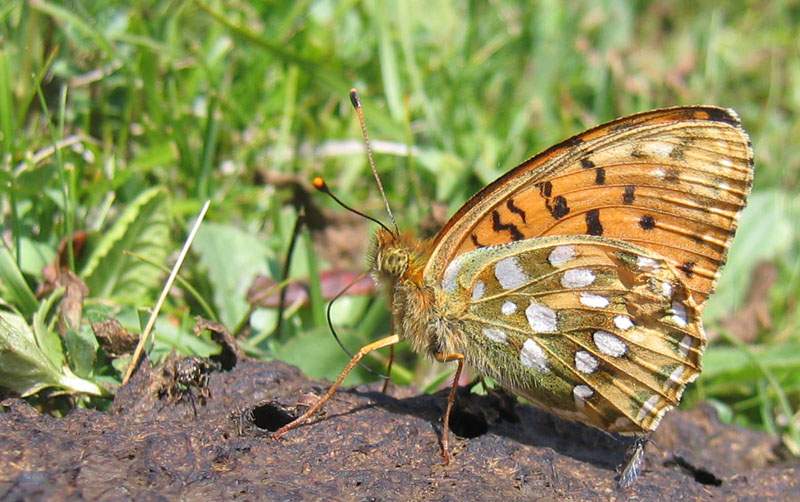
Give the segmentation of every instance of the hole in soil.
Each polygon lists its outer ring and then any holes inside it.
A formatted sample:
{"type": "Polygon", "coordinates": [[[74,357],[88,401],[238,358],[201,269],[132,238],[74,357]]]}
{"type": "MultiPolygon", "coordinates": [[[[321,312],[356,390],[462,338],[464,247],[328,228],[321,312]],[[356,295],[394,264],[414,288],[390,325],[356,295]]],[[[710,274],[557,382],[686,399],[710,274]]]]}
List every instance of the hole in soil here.
{"type": "Polygon", "coordinates": [[[489,425],[485,417],[476,414],[466,410],[456,410],[452,411],[450,419],[450,430],[460,437],[471,439],[488,433],[489,425]]]}
{"type": "Polygon", "coordinates": [[[260,429],[274,432],[294,420],[295,417],[290,413],[280,404],[276,402],[269,402],[252,408],[253,424],[260,429]]]}
{"type": "Polygon", "coordinates": [[[713,486],[721,486],[724,481],[705,469],[693,466],[683,458],[679,456],[675,456],[663,463],[665,467],[678,466],[685,472],[693,476],[696,482],[706,485],[713,486]]]}

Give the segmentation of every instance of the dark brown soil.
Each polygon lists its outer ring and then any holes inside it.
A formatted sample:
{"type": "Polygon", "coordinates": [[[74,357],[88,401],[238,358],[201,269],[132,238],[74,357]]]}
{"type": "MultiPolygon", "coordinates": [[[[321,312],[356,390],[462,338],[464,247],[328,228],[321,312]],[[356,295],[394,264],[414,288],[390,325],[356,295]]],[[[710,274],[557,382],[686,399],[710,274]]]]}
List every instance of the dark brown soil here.
{"type": "MultiPolygon", "coordinates": [[[[290,432],[280,442],[270,438],[268,433],[287,422],[310,397],[323,391],[328,385],[307,379],[297,369],[278,362],[262,363],[243,359],[227,373],[208,366],[207,388],[184,393],[185,385],[164,393],[164,373],[149,370],[146,362],[128,386],[120,390],[109,413],[78,408],[63,419],[40,414],[21,399],[6,398],[0,418],[0,500],[263,500],[386,501],[640,500],[645,501],[747,500],[800,501],[800,461],[776,461],[777,442],[768,436],[720,424],[709,407],[669,414],[647,450],[644,472],[632,489],[619,490],[614,479],[616,466],[622,462],[629,441],[556,418],[529,406],[510,404],[497,396],[461,395],[459,411],[453,417],[455,430],[463,437],[452,440],[453,459],[449,466],[441,465],[439,423],[446,396],[419,395],[411,389],[391,389],[389,395],[380,394],[378,386],[363,386],[339,392],[313,423],[290,432]]],[[[205,376],[195,383],[205,385],[205,376]]]]}

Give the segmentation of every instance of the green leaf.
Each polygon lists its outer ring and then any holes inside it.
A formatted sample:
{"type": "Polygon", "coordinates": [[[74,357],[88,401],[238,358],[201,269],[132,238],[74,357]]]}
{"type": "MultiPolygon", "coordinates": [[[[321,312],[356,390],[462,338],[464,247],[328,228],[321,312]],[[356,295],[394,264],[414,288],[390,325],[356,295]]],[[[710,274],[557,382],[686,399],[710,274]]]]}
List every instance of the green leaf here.
{"type": "MultiPolygon", "coordinates": [[[[300,333],[288,339],[286,343],[278,347],[275,354],[276,358],[299,367],[305,374],[315,378],[326,378],[332,380],[343,370],[349,361],[350,357],[340,349],[333,338],[327,326],[322,326],[304,333],[300,333]]],[[[354,351],[360,348],[363,344],[352,330],[343,330],[338,332],[340,339],[344,345],[354,351]]],[[[346,386],[364,382],[364,377],[358,367],[344,380],[346,386]]]]}
{"type": "Polygon", "coordinates": [[[13,150],[13,139],[16,135],[16,125],[14,119],[14,98],[12,86],[14,69],[13,71],[14,63],[10,61],[9,52],[5,47],[0,53],[0,128],[3,132],[2,139],[2,150],[3,155],[10,155],[13,150]]]}
{"type": "Polygon", "coordinates": [[[82,393],[105,397],[108,393],[93,382],[80,378],[73,374],[66,365],[57,366],[48,358],[37,344],[35,336],[22,315],[10,310],[0,310],[0,385],[16,392],[25,397],[48,387],[56,387],[71,393],[82,393]]]}
{"type": "Polygon", "coordinates": [[[25,280],[12,255],[4,246],[0,246],[0,294],[9,302],[17,307],[25,317],[31,316],[37,309],[38,303],[32,291],[25,280]]]}
{"type": "Polygon", "coordinates": [[[167,193],[163,188],[156,187],[143,192],[124,211],[96,245],[81,275],[89,289],[91,297],[107,297],[114,296],[130,298],[138,298],[149,290],[158,286],[161,276],[161,271],[138,259],[122,253],[129,251],[148,258],[153,262],[162,263],[169,254],[169,219],[167,193]]]}
{"type": "MultiPolygon", "coordinates": [[[[275,348],[277,358],[300,367],[304,373],[315,378],[323,378],[334,379],[344,368],[351,358],[337,344],[327,323],[322,323],[306,332],[299,332],[275,348]]],[[[331,308],[331,317],[334,321],[360,319],[367,319],[364,313],[367,309],[385,314],[386,308],[382,301],[372,302],[370,298],[362,296],[342,296],[334,302],[331,308]]],[[[336,331],[342,343],[352,353],[377,338],[374,330],[364,332],[360,323],[357,330],[339,324],[336,331]]],[[[369,381],[374,381],[376,377],[360,367],[356,367],[345,380],[345,385],[353,385],[369,381]]],[[[393,367],[392,381],[408,383],[412,377],[398,364],[393,367]]],[[[379,374],[385,371],[385,367],[377,363],[370,355],[361,360],[366,365],[373,368],[379,374]]],[[[389,353],[388,349],[381,352],[386,355],[389,353]]]]}
{"type": "Polygon", "coordinates": [[[78,376],[86,378],[90,377],[93,373],[94,365],[97,358],[97,351],[99,344],[96,339],[88,324],[82,324],[79,330],[69,327],[64,335],[64,343],[73,369],[78,376]]]}
{"type": "Polygon", "coordinates": [[[323,326],[327,324],[326,319],[326,311],[325,307],[326,303],[323,297],[318,264],[318,259],[314,253],[313,243],[309,232],[304,232],[299,236],[305,248],[310,280],[308,284],[309,298],[311,306],[314,322],[316,326],[323,326]]]}
{"type": "Polygon", "coordinates": [[[254,235],[232,226],[213,223],[205,223],[198,232],[192,249],[198,256],[201,263],[207,268],[209,279],[214,287],[214,302],[219,312],[220,322],[228,326],[234,326],[247,312],[249,308],[246,299],[246,293],[256,274],[268,274],[267,261],[270,256],[270,252],[260,239],[254,235]]]}
{"type": "Polygon", "coordinates": [[[44,267],[50,264],[55,260],[57,253],[55,249],[48,244],[37,242],[27,237],[20,237],[20,268],[23,273],[36,278],[40,278],[44,267]]]}
{"type": "Polygon", "coordinates": [[[148,172],[157,167],[174,163],[178,160],[173,141],[163,141],[150,146],[137,154],[135,158],[131,160],[131,169],[141,172],[148,172]]]}
{"type": "Polygon", "coordinates": [[[737,233],[729,253],[727,264],[723,269],[716,291],[710,298],[704,312],[704,319],[713,320],[732,312],[742,305],[749,288],[751,278],[750,273],[758,262],[776,258],[786,251],[796,237],[796,226],[793,222],[792,214],[797,212],[796,205],[788,195],[780,190],[768,190],[753,193],[749,200],[739,223],[737,233]]]}
{"type": "Polygon", "coordinates": [[[63,365],[65,361],[65,357],[60,338],[55,332],[51,330],[48,319],[51,310],[55,304],[64,294],[64,288],[59,288],[51,293],[49,297],[43,301],[33,316],[33,322],[32,326],[34,338],[36,343],[43,353],[51,362],[55,367],[59,367],[63,365]]]}
{"type": "MultiPolygon", "coordinates": [[[[400,71],[394,44],[397,38],[392,31],[392,26],[391,19],[386,16],[376,15],[379,38],[380,57],[381,71],[383,86],[392,119],[397,122],[401,121],[403,116],[403,108],[400,71]]],[[[374,5],[368,6],[372,9],[374,5]]]]}
{"type": "Polygon", "coordinates": [[[734,412],[731,406],[717,399],[713,399],[709,398],[707,401],[715,410],[721,422],[725,424],[732,424],[734,416],[734,412]]]}
{"type": "Polygon", "coordinates": [[[777,345],[762,347],[752,347],[753,356],[749,356],[742,349],[735,347],[715,347],[707,351],[703,358],[703,379],[710,379],[724,376],[725,381],[751,381],[756,376],[758,371],[753,365],[752,358],[757,358],[766,369],[773,371],[797,371],[800,366],[800,342],[794,341],[790,341],[777,345]]]}

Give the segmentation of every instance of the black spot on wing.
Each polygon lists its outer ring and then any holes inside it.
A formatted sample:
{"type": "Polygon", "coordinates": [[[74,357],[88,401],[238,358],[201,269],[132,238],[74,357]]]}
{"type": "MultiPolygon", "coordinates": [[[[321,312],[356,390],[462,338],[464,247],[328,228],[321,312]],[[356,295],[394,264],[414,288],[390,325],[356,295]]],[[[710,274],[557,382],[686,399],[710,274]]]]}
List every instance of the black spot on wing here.
{"type": "Polygon", "coordinates": [[[513,198],[509,198],[506,203],[506,207],[512,212],[520,216],[524,224],[526,221],[526,215],[525,211],[521,209],[514,205],[513,198]]]}
{"type": "Polygon", "coordinates": [[[639,159],[643,159],[648,157],[648,155],[643,152],[642,153],[641,147],[640,145],[636,145],[630,153],[631,157],[639,159]]]}
{"type": "Polygon", "coordinates": [[[655,223],[654,218],[650,215],[645,215],[640,218],[639,223],[640,227],[645,230],[650,230],[655,227],[655,223]]]}
{"type": "Polygon", "coordinates": [[[669,169],[664,176],[665,181],[672,183],[676,183],[680,181],[680,173],[678,170],[674,169],[669,169]]]}
{"type": "Polygon", "coordinates": [[[597,168],[595,171],[596,175],[595,180],[595,184],[598,185],[603,185],[605,182],[605,169],[603,168],[597,168]]]}
{"type": "Polygon", "coordinates": [[[482,248],[486,246],[482,244],[478,241],[478,240],[476,235],[473,233],[471,233],[470,236],[472,242],[474,246],[478,247],[476,248],[482,248]]]}
{"type": "Polygon", "coordinates": [[[726,123],[736,127],[740,127],[740,122],[736,116],[731,114],[728,110],[723,109],[711,108],[707,108],[703,110],[709,115],[709,119],[713,121],[726,123]]]}
{"type": "Polygon", "coordinates": [[[547,182],[541,183],[539,186],[540,195],[543,197],[547,198],[551,197],[552,193],[552,183],[548,181],[547,182]]]}
{"type": "Polygon", "coordinates": [[[686,150],[689,145],[683,142],[682,143],[672,148],[669,153],[669,157],[676,160],[685,160],[685,154],[686,150]]]}
{"type": "Polygon", "coordinates": [[[693,269],[696,265],[696,263],[695,262],[687,261],[680,265],[680,270],[685,274],[687,278],[691,278],[694,274],[693,269]]]}
{"type": "Polygon", "coordinates": [[[623,120],[618,123],[612,126],[612,131],[617,132],[627,130],[639,124],[633,121],[623,120]]]}
{"type": "Polygon", "coordinates": [[[571,209],[568,207],[566,199],[562,196],[556,196],[551,203],[549,200],[545,202],[546,206],[551,214],[554,218],[559,219],[568,214],[571,209]]]}
{"type": "Polygon", "coordinates": [[[508,231],[513,241],[523,240],[524,236],[515,225],[511,223],[507,224],[503,224],[500,220],[500,215],[495,209],[492,213],[492,227],[494,231],[499,232],[504,231],[508,231]]]}
{"type": "Polygon", "coordinates": [[[545,205],[550,213],[555,219],[559,219],[569,213],[570,209],[565,198],[562,196],[557,196],[551,199],[552,191],[552,183],[548,181],[538,184],[540,194],[545,200],[545,205]]]}
{"type": "Polygon", "coordinates": [[[587,158],[582,158],[580,161],[581,165],[584,169],[588,169],[596,167],[595,166],[594,162],[587,158]]]}
{"type": "Polygon", "coordinates": [[[632,204],[635,199],[635,188],[633,185],[629,185],[625,187],[623,198],[623,202],[626,204],[632,204]]]}
{"type": "Polygon", "coordinates": [[[585,218],[586,223],[587,227],[587,234],[595,236],[601,236],[604,230],[599,218],[599,209],[594,209],[587,212],[585,218]]]}
{"type": "Polygon", "coordinates": [[[566,140],[560,144],[561,147],[566,149],[575,147],[580,145],[584,143],[584,140],[578,136],[573,137],[566,140]]]}

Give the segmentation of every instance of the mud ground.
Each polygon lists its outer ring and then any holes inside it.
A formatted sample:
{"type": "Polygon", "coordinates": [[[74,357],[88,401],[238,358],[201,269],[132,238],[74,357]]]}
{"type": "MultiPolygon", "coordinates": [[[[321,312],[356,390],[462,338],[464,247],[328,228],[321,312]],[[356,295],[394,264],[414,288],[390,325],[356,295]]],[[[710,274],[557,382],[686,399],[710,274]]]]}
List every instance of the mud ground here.
{"type": "Polygon", "coordinates": [[[0,500],[110,501],[139,500],[415,501],[622,500],[663,501],[800,501],[800,461],[782,460],[777,440],[768,436],[719,423],[711,407],[669,413],[648,447],[643,474],[632,488],[620,490],[614,478],[630,441],[569,422],[498,396],[478,396],[462,393],[452,422],[460,437],[450,441],[453,454],[451,465],[443,467],[439,441],[445,395],[420,395],[412,389],[393,387],[388,394],[379,393],[379,384],[340,391],[311,424],[290,432],[278,442],[268,434],[286,422],[314,396],[326,390],[327,383],[309,380],[295,368],[279,362],[263,363],[242,358],[229,372],[209,366],[197,389],[181,385],[165,393],[165,380],[175,376],[143,364],[130,383],[119,392],[110,412],[77,409],[60,419],[41,414],[20,399],[6,398],[0,413],[0,500]]]}

